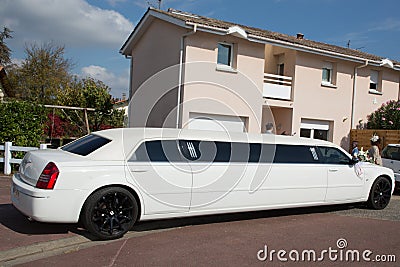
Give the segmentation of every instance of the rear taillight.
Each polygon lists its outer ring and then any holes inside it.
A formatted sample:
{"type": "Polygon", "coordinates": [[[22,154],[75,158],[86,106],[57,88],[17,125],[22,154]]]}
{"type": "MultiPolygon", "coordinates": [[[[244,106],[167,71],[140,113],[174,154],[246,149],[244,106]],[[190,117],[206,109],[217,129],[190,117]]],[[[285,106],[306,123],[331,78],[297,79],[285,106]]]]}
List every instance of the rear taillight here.
{"type": "Polygon", "coordinates": [[[54,162],[49,162],[43,170],[36,184],[37,189],[38,188],[45,189],[53,189],[59,174],[59,171],[57,167],[54,162]]]}

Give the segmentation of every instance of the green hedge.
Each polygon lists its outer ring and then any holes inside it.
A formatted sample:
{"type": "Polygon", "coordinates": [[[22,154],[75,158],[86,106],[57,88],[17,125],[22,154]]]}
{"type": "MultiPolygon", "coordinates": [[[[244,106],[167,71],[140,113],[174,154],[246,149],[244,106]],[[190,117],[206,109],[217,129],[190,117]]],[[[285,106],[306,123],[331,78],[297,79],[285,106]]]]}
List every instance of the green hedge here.
{"type": "Polygon", "coordinates": [[[42,139],[44,132],[44,126],[46,118],[45,108],[43,106],[21,101],[11,101],[7,102],[0,102],[0,145],[7,141],[13,142],[13,145],[24,146],[32,146],[37,147],[42,139]]]}

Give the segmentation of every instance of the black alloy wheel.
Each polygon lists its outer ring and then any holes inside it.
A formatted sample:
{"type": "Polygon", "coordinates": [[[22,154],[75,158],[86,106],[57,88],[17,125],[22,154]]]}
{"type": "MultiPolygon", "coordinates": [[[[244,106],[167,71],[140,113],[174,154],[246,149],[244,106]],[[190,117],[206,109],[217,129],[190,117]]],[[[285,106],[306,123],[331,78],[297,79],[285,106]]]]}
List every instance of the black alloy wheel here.
{"type": "Polygon", "coordinates": [[[136,221],[138,214],[138,205],[135,198],[133,196],[128,190],[118,187],[108,187],[100,190],[91,195],[87,200],[82,211],[81,218],[84,226],[90,233],[103,240],[107,240],[119,238],[131,229],[136,221]]]}
{"type": "Polygon", "coordinates": [[[391,183],[387,178],[383,177],[378,177],[372,186],[371,189],[368,201],[367,203],[370,208],[378,210],[384,209],[389,203],[391,196],[392,187],[391,183]]]}

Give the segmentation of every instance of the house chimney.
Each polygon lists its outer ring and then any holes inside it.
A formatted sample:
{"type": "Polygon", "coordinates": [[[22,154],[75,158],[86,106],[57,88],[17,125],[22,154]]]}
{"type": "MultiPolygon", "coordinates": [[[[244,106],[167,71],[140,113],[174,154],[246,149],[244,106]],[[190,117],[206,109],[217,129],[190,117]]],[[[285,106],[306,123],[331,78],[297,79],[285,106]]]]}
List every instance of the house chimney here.
{"type": "Polygon", "coordinates": [[[296,38],[300,40],[304,39],[304,34],[300,33],[297,33],[296,38]]]}

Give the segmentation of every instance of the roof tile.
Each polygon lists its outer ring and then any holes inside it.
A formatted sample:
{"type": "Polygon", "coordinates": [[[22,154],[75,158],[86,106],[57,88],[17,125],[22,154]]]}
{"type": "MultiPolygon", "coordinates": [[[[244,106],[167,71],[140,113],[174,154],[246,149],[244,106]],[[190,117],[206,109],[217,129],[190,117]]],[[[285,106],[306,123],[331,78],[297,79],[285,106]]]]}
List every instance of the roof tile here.
{"type": "MultiPolygon", "coordinates": [[[[234,23],[211,18],[206,17],[194,14],[173,9],[166,11],[155,9],[152,10],[186,22],[224,29],[227,29],[231,27],[236,25],[242,28],[249,34],[265,38],[287,42],[292,44],[301,45],[311,48],[324,50],[327,51],[361,58],[369,60],[379,61],[385,58],[375,55],[357,50],[339,46],[329,44],[306,39],[299,39],[295,36],[292,36],[285,34],[271,31],[247,26],[234,23]]],[[[400,62],[392,60],[395,65],[400,65],[400,62]]]]}

